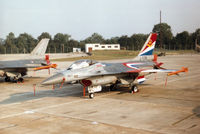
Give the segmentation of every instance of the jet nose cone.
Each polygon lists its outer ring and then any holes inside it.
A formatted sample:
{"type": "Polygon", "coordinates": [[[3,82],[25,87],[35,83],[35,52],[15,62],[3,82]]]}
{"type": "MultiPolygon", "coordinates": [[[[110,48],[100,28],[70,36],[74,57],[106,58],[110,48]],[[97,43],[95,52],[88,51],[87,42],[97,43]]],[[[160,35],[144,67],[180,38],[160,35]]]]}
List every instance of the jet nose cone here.
{"type": "Polygon", "coordinates": [[[63,82],[65,79],[64,75],[61,73],[57,73],[59,74],[56,74],[48,78],[41,83],[42,85],[46,85],[57,84],[63,82]]]}

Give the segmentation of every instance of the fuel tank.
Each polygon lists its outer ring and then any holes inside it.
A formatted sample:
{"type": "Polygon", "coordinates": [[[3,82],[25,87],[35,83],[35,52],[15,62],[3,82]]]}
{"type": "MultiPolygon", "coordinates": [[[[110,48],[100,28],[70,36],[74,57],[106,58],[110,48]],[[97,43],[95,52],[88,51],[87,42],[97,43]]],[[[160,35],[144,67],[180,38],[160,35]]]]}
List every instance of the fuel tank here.
{"type": "Polygon", "coordinates": [[[117,77],[115,76],[97,76],[99,77],[95,77],[87,79],[81,80],[80,83],[84,86],[95,86],[100,85],[113,84],[117,81],[117,77]]]}

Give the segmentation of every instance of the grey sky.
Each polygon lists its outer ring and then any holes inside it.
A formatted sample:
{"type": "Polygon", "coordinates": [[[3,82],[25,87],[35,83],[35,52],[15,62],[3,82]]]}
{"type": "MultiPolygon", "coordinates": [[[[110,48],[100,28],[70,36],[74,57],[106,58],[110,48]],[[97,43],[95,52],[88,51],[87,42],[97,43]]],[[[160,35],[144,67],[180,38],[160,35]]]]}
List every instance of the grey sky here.
{"type": "Polygon", "coordinates": [[[17,36],[21,33],[25,32],[31,34],[35,38],[39,36],[42,32],[49,32],[53,37],[57,32],[70,34],[74,39],[81,40],[89,37],[92,33],[96,32],[104,36],[104,38],[108,38],[116,36],[127,35],[131,35],[135,33],[148,33],[152,31],[153,26],[159,22],[159,11],[162,10],[162,20],[167,23],[172,27],[172,31],[174,35],[178,32],[186,30],[190,32],[194,32],[198,28],[200,28],[200,0],[0,0],[0,38],[5,38],[9,32],[13,32],[17,36]]]}

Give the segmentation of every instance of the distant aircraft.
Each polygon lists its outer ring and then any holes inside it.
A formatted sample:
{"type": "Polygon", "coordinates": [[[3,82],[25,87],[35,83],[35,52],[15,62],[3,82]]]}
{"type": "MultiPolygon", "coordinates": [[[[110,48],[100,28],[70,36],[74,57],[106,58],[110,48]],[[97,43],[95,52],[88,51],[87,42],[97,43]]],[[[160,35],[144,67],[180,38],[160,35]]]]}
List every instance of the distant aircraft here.
{"type": "Polygon", "coordinates": [[[115,89],[117,85],[128,85],[132,93],[137,92],[138,92],[137,82],[136,84],[135,81],[136,79],[138,83],[141,83],[145,81],[145,77],[143,76],[148,75],[154,73],[161,72],[168,73],[168,75],[172,75],[177,74],[181,72],[185,72],[189,69],[185,68],[180,69],[182,70],[166,69],[159,67],[164,63],[158,63],[157,60],[157,56],[153,56],[153,52],[155,45],[157,37],[157,33],[151,33],[137,57],[131,61],[123,63],[103,63],[90,60],[83,60],[77,61],[70,66],[69,68],[54,75],[48,78],[42,82],[43,85],[70,83],[79,82],[84,87],[83,89],[85,95],[85,88],[87,87],[90,99],[94,97],[94,93],[102,90],[102,86],[110,86],[111,91],[114,87],[115,89]]]}
{"type": "Polygon", "coordinates": [[[51,65],[49,60],[49,56],[47,54],[45,60],[44,58],[40,58],[37,56],[45,56],[45,54],[49,40],[50,39],[42,39],[30,54],[30,55],[25,56],[23,59],[18,60],[14,60],[0,61],[0,75],[1,77],[5,77],[5,81],[7,82],[12,81],[16,82],[18,81],[22,82],[23,80],[23,76],[27,74],[28,69],[33,68],[36,70],[40,70],[41,69],[37,67],[45,66],[47,68],[55,68],[56,66],[55,64],[51,65]]]}

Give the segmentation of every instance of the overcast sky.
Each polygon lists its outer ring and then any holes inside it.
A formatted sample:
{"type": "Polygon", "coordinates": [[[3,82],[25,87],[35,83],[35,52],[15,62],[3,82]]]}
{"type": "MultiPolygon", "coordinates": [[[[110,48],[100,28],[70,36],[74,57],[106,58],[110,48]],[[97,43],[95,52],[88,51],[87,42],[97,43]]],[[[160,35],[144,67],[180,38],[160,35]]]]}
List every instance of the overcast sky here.
{"type": "Polygon", "coordinates": [[[43,32],[49,32],[53,36],[57,33],[66,33],[71,35],[73,39],[80,40],[84,39],[87,37],[91,36],[92,33],[96,32],[104,36],[104,38],[107,38],[124,35],[128,35],[129,36],[135,33],[142,33],[146,34],[151,32],[155,24],[159,23],[159,11],[162,10],[162,21],[168,23],[171,27],[174,35],[185,30],[190,32],[194,32],[198,28],[200,28],[200,0],[0,0],[0,38],[5,38],[9,32],[13,32],[17,36],[21,33],[25,32],[30,34],[36,38],[43,32]]]}

